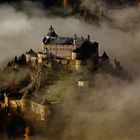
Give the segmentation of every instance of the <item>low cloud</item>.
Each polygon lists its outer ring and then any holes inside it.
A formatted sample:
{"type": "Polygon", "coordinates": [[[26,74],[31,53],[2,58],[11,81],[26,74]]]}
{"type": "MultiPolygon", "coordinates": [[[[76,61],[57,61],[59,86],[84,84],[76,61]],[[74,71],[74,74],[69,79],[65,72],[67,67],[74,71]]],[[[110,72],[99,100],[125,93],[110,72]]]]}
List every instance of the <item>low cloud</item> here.
{"type": "MultiPolygon", "coordinates": [[[[31,48],[37,50],[41,50],[41,44],[43,36],[47,33],[48,29],[51,24],[55,27],[57,33],[61,36],[74,36],[75,32],[79,36],[87,37],[90,33],[92,41],[98,41],[100,45],[100,53],[106,51],[113,61],[113,59],[118,58],[127,68],[132,70],[138,73],[137,68],[139,61],[139,35],[140,33],[139,28],[135,29],[135,19],[139,23],[138,13],[138,9],[128,9],[117,11],[112,11],[111,18],[113,18],[116,24],[120,27],[120,24],[125,30],[125,24],[128,28],[131,23],[130,29],[129,27],[126,33],[113,25],[107,22],[101,21],[99,26],[97,26],[92,23],[88,23],[81,19],[76,18],[72,17],[64,18],[56,17],[52,16],[46,17],[45,14],[41,16],[36,13],[43,12],[39,10],[31,16],[28,15],[24,12],[18,11],[12,7],[6,6],[1,6],[0,13],[0,20],[1,18],[0,27],[0,35],[1,63],[6,60],[9,59],[15,55],[18,55],[27,51],[31,48]]],[[[140,26],[137,24],[138,27],[140,26]]]]}
{"type": "MultiPolygon", "coordinates": [[[[66,140],[70,139],[75,140],[98,140],[102,139],[107,140],[135,140],[139,139],[139,124],[140,120],[139,103],[140,96],[139,95],[140,90],[139,86],[140,82],[139,78],[140,64],[140,58],[139,54],[140,50],[139,43],[140,45],[139,36],[140,38],[139,21],[139,9],[129,8],[117,11],[118,10],[111,11],[109,18],[115,20],[111,22],[102,20],[98,26],[93,24],[92,22],[89,23],[79,18],[71,17],[64,18],[51,16],[47,17],[40,9],[41,16],[39,16],[38,12],[34,13],[30,16],[25,12],[18,11],[12,7],[8,6],[1,6],[0,11],[0,63],[2,63],[8,59],[25,52],[32,48],[37,51],[41,50],[41,43],[43,36],[47,33],[48,29],[51,24],[55,27],[57,34],[61,36],[74,36],[75,32],[79,36],[87,37],[90,33],[92,41],[98,41],[100,45],[100,56],[104,50],[106,51],[112,62],[116,57],[134,76],[134,80],[132,84],[109,75],[103,75],[101,74],[97,75],[93,78],[93,82],[95,82],[95,87],[91,88],[89,92],[85,93],[85,100],[77,101],[75,96],[76,90],[74,90],[72,85],[75,75],[64,82],[63,85],[56,83],[58,84],[53,85],[60,93],[63,86],[67,90],[62,90],[67,92],[64,102],[60,106],[58,113],[59,115],[55,117],[53,125],[54,133],[58,128],[62,130],[59,135],[61,140],[66,140]]],[[[54,136],[58,135],[53,133],[54,136]]]]}

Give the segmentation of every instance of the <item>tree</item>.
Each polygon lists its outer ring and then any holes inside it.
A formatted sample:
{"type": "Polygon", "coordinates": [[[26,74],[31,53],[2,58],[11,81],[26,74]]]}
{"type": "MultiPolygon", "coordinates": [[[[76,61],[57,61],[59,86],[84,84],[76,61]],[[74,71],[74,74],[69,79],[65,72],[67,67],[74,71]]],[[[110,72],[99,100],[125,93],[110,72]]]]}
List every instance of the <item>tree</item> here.
{"type": "Polygon", "coordinates": [[[11,66],[11,62],[8,62],[7,67],[10,67],[11,66]]]}
{"type": "Polygon", "coordinates": [[[19,58],[18,63],[21,65],[25,65],[26,63],[26,58],[24,54],[22,54],[19,58]]]}
{"type": "Polygon", "coordinates": [[[15,56],[14,61],[14,63],[18,63],[18,59],[17,56],[15,56]]]}

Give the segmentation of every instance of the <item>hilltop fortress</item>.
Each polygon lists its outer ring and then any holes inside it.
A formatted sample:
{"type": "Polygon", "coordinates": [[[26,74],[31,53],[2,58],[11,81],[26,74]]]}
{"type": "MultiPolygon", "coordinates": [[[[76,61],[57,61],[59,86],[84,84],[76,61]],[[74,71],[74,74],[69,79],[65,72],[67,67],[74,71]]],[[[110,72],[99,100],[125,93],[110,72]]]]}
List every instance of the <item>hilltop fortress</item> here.
{"type": "Polygon", "coordinates": [[[97,42],[91,42],[90,37],[88,34],[87,38],[80,37],[79,39],[75,33],[74,37],[61,37],[56,34],[55,29],[51,26],[50,26],[48,34],[43,38],[42,45],[42,51],[37,53],[35,53],[32,49],[28,52],[26,54],[26,61],[40,64],[46,64],[50,63],[51,60],[56,60],[60,64],[64,64],[68,65],[70,69],[78,71],[82,71],[83,69],[83,61],[88,60],[86,59],[92,58],[93,61],[96,66],[100,63],[98,62],[104,62],[108,63],[109,62],[109,58],[105,52],[103,54],[100,58],[99,55],[99,47],[97,42]]]}
{"type": "Polygon", "coordinates": [[[56,82],[58,80],[62,80],[61,78],[65,75],[72,74],[73,71],[77,73],[77,77],[75,77],[74,84],[77,90],[80,89],[80,93],[86,91],[92,87],[93,82],[91,77],[96,75],[96,73],[105,73],[122,78],[126,79],[131,80],[129,73],[121,66],[120,62],[115,59],[114,65],[111,64],[108,56],[105,51],[100,57],[99,54],[99,44],[96,42],[91,42],[89,34],[86,38],[80,37],[80,38],[75,35],[72,37],[61,37],[57,35],[53,27],[50,25],[49,31],[42,41],[42,46],[41,44],[42,50],[37,53],[30,49],[26,54],[22,54],[19,58],[15,57],[14,61],[9,62],[7,69],[13,70],[17,70],[21,67],[28,68],[30,75],[30,82],[24,81],[28,85],[21,87],[23,88],[18,88],[21,83],[18,83],[14,90],[7,91],[6,94],[3,94],[4,102],[0,102],[0,106],[4,108],[10,107],[15,108],[20,107],[22,111],[30,110],[32,113],[37,114],[40,120],[45,121],[50,113],[50,107],[54,104],[58,103],[61,99],[61,95],[57,97],[57,95],[52,95],[55,93],[49,93],[48,87],[53,85],[53,82],[56,82]],[[48,92],[50,95],[50,100],[48,99],[49,97],[48,92]],[[88,72],[92,75],[86,73],[88,72]],[[60,74],[58,77],[58,73],[60,74]]]}

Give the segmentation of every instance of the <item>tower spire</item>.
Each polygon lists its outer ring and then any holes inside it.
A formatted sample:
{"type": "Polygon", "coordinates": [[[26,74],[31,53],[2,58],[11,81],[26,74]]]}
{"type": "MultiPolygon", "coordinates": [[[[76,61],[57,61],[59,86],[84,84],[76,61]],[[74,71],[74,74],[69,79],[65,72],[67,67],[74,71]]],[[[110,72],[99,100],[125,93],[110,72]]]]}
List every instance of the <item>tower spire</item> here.
{"type": "Polygon", "coordinates": [[[51,33],[54,32],[54,29],[52,25],[51,24],[49,30],[51,33]]]}

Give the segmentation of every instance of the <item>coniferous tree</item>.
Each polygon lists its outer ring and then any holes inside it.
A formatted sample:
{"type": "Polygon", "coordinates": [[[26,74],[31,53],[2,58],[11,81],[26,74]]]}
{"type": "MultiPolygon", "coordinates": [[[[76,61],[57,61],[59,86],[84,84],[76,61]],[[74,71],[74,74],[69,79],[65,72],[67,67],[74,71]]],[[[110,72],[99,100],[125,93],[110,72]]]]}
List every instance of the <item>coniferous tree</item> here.
{"type": "Polygon", "coordinates": [[[10,67],[11,66],[11,62],[8,62],[7,67],[10,67]]]}
{"type": "Polygon", "coordinates": [[[14,59],[14,63],[18,64],[16,63],[18,63],[18,59],[16,55],[15,57],[14,59]]]}

